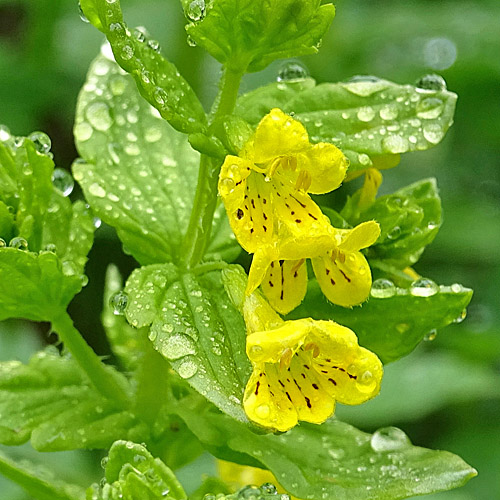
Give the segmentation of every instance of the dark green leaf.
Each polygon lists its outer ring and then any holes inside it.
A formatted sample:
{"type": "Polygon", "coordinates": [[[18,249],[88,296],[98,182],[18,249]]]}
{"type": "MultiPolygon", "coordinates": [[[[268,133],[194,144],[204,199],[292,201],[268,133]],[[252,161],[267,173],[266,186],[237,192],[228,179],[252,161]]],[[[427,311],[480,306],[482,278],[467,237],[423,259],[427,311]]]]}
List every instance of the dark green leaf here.
{"type": "Polygon", "coordinates": [[[24,461],[21,463],[15,461],[0,453],[0,473],[23,488],[34,498],[38,500],[83,500],[85,496],[83,489],[78,486],[67,484],[60,480],[55,478],[51,472],[37,465],[24,461]]]}
{"type": "Polygon", "coordinates": [[[188,3],[186,9],[187,17],[194,21],[185,28],[197,45],[204,48],[221,63],[240,73],[259,71],[276,59],[293,57],[317,52],[317,46],[333,20],[335,10],[332,4],[320,5],[320,0],[238,0],[215,0],[208,5],[206,16],[200,20],[199,12],[193,12],[192,6],[195,2],[188,3]]]}
{"type": "MultiPolygon", "coordinates": [[[[86,162],[76,162],[73,167],[75,177],[83,188],[86,197],[96,214],[104,221],[115,228],[126,249],[142,264],[171,261],[177,256],[184,232],[188,225],[196,184],[199,156],[189,145],[185,136],[172,129],[139,95],[131,77],[123,73],[116,64],[100,55],[90,68],[87,83],[79,96],[75,129],[76,142],[79,152],[86,162]]],[[[221,220],[215,222],[213,237],[217,242],[212,245],[213,251],[226,257],[225,250],[233,254],[237,245],[228,241],[231,233],[225,214],[220,211],[221,220]]]]}
{"type": "Polygon", "coordinates": [[[350,160],[349,173],[353,173],[374,166],[382,169],[397,163],[397,154],[429,149],[441,141],[452,123],[457,95],[446,90],[426,91],[407,85],[398,85],[388,81],[376,79],[343,83],[326,83],[311,87],[308,79],[307,88],[303,90],[291,90],[286,82],[274,83],[240,97],[235,112],[254,125],[274,106],[292,114],[305,125],[313,142],[331,142],[338,146],[350,160]]]}
{"type": "Polygon", "coordinates": [[[117,441],[111,446],[105,467],[105,482],[100,487],[95,485],[87,490],[87,500],[101,500],[111,498],[119,498],[125,500],[183,500],[187,497],[182,487],[171,470],[159,459],[152,456],[144,446],[128,441],[117,441]]]}
{"type": "Polygon", "coordinates": [[[153,106],[158,110],[162,117],[169,121],[174,128],[185,133],[203,132],[206,127],[207,122],[205,113],[194,91],[180,74],[175,66],[164,58],[156,48],[157,42],[150,40],[146,42],[144,35],[134,36],[129,30],[124,22],[119,0],[110,3],[106,0],[81,0],[80,5],[92,23],[105,34],[113,50],[114,57],[123,69],[132,75],[142,96],[153,106]]]}
{"type": "Polygon", "coordinates": [[[430,332],[447,326],[460,316],[472,298],[472,290],[455,284],[451,287],[443,286],[429,296],[413,296],[409,289],[395,287],[382,298],[371,297],[362,306],[351,309],[343,308],[327,302],[315,280],[310,282],[305,300],[290,316],[294,318],[310,316],[316,319],[331,319],[352,329],[358,337],[361,345],[375,352],[384,363],[394,361],[410,353],[422,340],[430,332]]]}
{"type": "Polygon", "coordinates": [[[0,442],[4,444],[15,445],[25,442],[31,437],[31,442],[36,449],[42,451],[52,451],[82,448],[90,449],[106,447],[121,436],[141,440],[148,437],[148,429],[130,413],[116,408],[113,403],[105,399],[99,394],[74,361],[68,357],[62,357],[56,352],[44,351],[33,356],[28,365],[13,361],[0,364],[0,411],[2,418],[0,429],[0,442]]]}
{"type": "Polygon", "coordinates": [[[459,487],[476,475],[476,471],[457,456],[448,452],[431,450],[413,446],[402,431],[392,428],[370,435],[340,421],[333,419],[321,425],[303,424],[282,435],[257,435],[247,427],[223,415],[206,411],[201,414],[184,406],[177,410],[191,429],[213,454],[223,459],[238,454],[241,463],[254,464],[256,459],[262,468],[268,468],[288,492],[299,498],[347,500],[396,500],[459,487]]]}
{"type": "Polygon", "coordinates": [[[244,388],[249,375],[249,364],[245,352],[245,328],[241,317],[228,298],[221,282],[220,271],[209,272],[205,274],[181,273],[172,265],[165,264],[143,267],[133,272],[127,282],[126,291],[129,297],[129,305],[126,311],[128,321],[135,327],[151,326],[149,336],[155,348],[167,359],[180,376],[188,381],[190,385],[225,412],[242,421],[247,421],[240,404],[244,388]]]}

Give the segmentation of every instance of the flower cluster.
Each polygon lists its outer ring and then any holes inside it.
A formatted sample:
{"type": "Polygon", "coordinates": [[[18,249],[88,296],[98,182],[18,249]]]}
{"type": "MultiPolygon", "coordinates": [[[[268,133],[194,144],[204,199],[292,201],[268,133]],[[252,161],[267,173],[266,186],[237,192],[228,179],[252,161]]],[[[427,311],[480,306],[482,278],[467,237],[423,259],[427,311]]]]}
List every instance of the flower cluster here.
{"type": "Polygon", "coordinates": [[[345,178],[348,164],[342,152],[331,143],[311,144],[303,125],[278,109],[272,109],[262,120],[238,156],[228,155],[220,169],[219,192],[225,205],[230,224],[241,246],[253,256],[246,287],[247,299],[243,308],[248,331],[247,352],[254,369],[245,391],[244,406],[249,418],[256,423],[282,431],[292,428],[299,419],[320,424],[334,413],[335,400],[348,404],[360,404],[378,393],[382,374],[382,366],[376,355],[358,345],[356,335],[349,329],[330,321],[315,321],[310,318],[284,322],[255,291],[259,286],[275,311],[285,315],[299,305],[305,296],[308,282],[306,259],[311,259],[313,271],[324,295],[333,303],[346,307],[357,305],[367,299],[371,285],[371,270],[360,250],[373,244],[381,232],[375,221],[365,222],[351,229],[336,229],[308,194],[323,194],[337,189],[345,178]]]}

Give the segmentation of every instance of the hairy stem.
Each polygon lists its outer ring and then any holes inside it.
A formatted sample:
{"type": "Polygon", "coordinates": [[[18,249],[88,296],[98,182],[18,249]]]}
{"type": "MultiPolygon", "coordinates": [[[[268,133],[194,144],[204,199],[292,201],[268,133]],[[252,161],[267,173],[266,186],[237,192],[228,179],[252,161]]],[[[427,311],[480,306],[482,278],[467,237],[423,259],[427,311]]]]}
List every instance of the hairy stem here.
{"type": "MultiPolygon", "coordinates": [[[[187,268],[192,268],[200,262],[206,251],[209,241],[217,199],[217,185],[220,166],[219,161],[206,155],[202,154],[200,160],[200,165],[197,186],[189,224],[184,240],[183,248],[185,253],[182,257],[182,263],[187,268]]],[[[211,132],[216,134],[220,124],[220,119],[224,116],[232,113],[235,105],[242,75],[226,68],[220,82],[220,90],[215,102],[210,128],[211,132]]]]}
{"type": "Polygon", "coordinates": [[[107,367],[87,343],[75,327],[72,320],[68,314],[65,312],[52,320],[52,327],[58,334],[61,340],[77,362],[87,375],[94,386],[106,399],[117,401],[122,406],[129,406],[129,398],[123,385],[119,382],[117,377],[111,368],[107,367]]]}

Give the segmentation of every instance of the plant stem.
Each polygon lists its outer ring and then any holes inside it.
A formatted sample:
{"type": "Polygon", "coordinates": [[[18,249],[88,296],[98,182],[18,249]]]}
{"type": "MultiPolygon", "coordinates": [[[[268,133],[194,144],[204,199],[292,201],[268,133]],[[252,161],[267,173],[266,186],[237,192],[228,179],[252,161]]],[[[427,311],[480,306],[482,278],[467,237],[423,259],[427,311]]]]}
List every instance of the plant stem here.
{"type": "MultiPolygon", "coordinates": [[[[191,268],[200,262],[204,255],[208,245],[217,201],[217,187],[220,165],[217,160],[206,155],[202,154],[200,158],[200,164],[196,191],[189,224],[184,240],[183,248],[185,253],[182,257],[182,264],[187,268],[191,268]]],[[[222,117],[232,113],[235,105],[242,74],[225,67],[220,83],[220,90],[216,99],[210,127],[210,132],[216,134],[222,117]]]]}
{"type": "Polygon", "coordinates": [[[120,384],[117,377],[110,367],[107,367],[87,343],[75,327],[71,318],[65,311],[64,313],[52,319],[52,327],[58,334],[61,340],[95,387],[102,395],[108,399],[117,401],[122,406],[129,406],[129,398],[122,384],[120,384]]]}

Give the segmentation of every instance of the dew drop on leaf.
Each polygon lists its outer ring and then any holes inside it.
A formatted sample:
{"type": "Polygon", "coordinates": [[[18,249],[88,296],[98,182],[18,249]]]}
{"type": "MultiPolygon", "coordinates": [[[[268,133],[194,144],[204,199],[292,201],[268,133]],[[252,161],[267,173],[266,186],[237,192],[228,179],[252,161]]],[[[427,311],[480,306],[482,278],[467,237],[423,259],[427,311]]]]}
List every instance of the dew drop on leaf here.
{"type": "Polygon", "coordinates": [[[308,71],[304,65],[296,61],[292,61],[286,63],[282,65],[278,73],[277,78],[277,82],[302,80],[308,77],[308,71]]]}
{"type": "Polygon", "coordinates": [[[429,297],[435,295],[439,290],[439,286],[433,281],[429,279],[425,278],[419,278],[412,283],[410,287],[410,292],[413,296],[422,297],[429,297]]]}
{"type": "Polygon", "coordinates": [[[89,191],[92,195],[100,198],[104,198],[106,196],[106,192],[99,184],[95,183],[94,183],[89,186],[89,191]]]}
{"type": "Polygon", "coordinates": [[[394,154],[403,153],[408,151],[409,145],[407,139],[399,135],[390,135],[385,137],[382,142],[382,146],[386,152],[394,154]]]}
{"type": "Polygon", "coordinates": [[[95,130],[103,131],[107,131],[111,127],[112,123],[112,119],[110,113],[109,106],[104,102],[94,102],[87,108],[86,112],[86,116],[89,122],[95,130]]]}
{"type": "Polygon", "coordinates": [[[82,21],[86,23],[89,23],[89,20],[85,15],[81,6],[80,2],[78,2],[78,6],[79,16],[82,21]]]}
{"type": "Polygon", "coordinates": [[[363,122],[370,122],[375,116],[375,112],[373,108],[369,106],[365,106],[358,109],[357,115],[358,119],[363,122]]]}
{"type": "Polygon", "coordinates": [[[416,82],[417,91],[422,92],[434,92],[443,91],[447,89],[446,81],[440,75],[434,74],[430,74],[422,77],[416,82]]]}
{"type": "Polygon", "coordinates": [[[75,139],[82,142],[87,141],[92,136],[93,132],[93,130],[89,123],[85,122],[81,122],[77,124],[76,123],[74,130],[75,139]]]}
{"type": "Polygon", "coordinates": [[[442,100],[438,98],[434,97],[429,97],[424,99],[418,103],[416,109],[418,117],[424,119],[435,119],[439,117],[442,113],[444,108],[444,104],[442,100]]]}
{"type": "Polygon", "coordinates": [[[123,315],[127,306],[128,302],[128,295],[122,291],[118,291],[111,296],[109,300],[109,304],[113,311],[113,315],[123,315]]]}
{"type": "Polygon", "coordinates": [[[189,19],[194,22],[198,22],[204,18],[206,9],[205,0],[194,0],[189,3],[186,12],[186,14],[189,19]]]}
{"type": "Polygon", "coordinates": [[[444,132],[438,123],[431,123],[423,126],[423,134],[425,139],[432,144],[438,144],[442,140],[444,136],[444,132]]]}
{"type": "Polygon", "coordinates": [[[160,348],[161,354],[170,360],[174,360],[179,359],[188,355],[194,355],[197,351],[196,346],[192,340],[185,335],[181,334],[175,334],[165,339],[160,348]]]}
{"type": "Polygon", "coordinates": [[[394,296],[396,292],[396,288],[393,282],[387,279],[382,278],[374,281],[372,285],[370,293],[372,297],[377,298],[388,298],[394,296]]]}
{"type": "Polygon", "coordinates": [[[437,330],[435,329],[433,329],[426,334],[423,339],[424,341],[429,342],[435,340],[437,336],[437,330]]]}
{"type": "Polygon", "coordinates": [[[9,140],[11,137],[10,131],[8,127],[4,125],[0,125],[0,142],[4,142],[9,140]]]}
{"type": "Polygon", "coordinates": [[[6,247],[7,243],[6,242],[3,238],[0,238],[0,248],[2,248],[6,247]]]}
{"type": "Polygon", "coordinates": [[[260,488],[262,493],[265,494],[277,495],[277,490],[276,486],[271,483],[264,483],[260,488]]]}
{"type": "Polygon", "coordinates": [[[187,379],[192,377],[197,373],[198,369],[198,368],[195,362],[191,360],[186,360],[182,362],[182,364],[177,368],[178,373],[183,379],[187,379]]]}
{"type": "Polygon", "coordinates": [[[21,250],[27,250],[28,246],[28,244],[27,240],[22,237],[17,236],[11,239],[9,243],[9,247],[21,250]]]}
{"type": "Polygon", "coordinates": [[[53,186],[63,194],[63,196],[68,196],[72,193],[74,186],[74,180],[70,173],[66,170],[61,168],[55,168],[52,175],[52,180],[53,186]]]}
{"type": "Polygon", "coordinates": [[[153,39],[149,39],[147,43],[148,47],[149,47],[154,51],[158,53],[160,52],[160,43],[157,41],[153,39]]]}
{"type": "Polygon", "coordinates": [[[370,444],[373,450],[378,453],[383,452],[387,452],[399,450],[407,447],[411,445],[411,443],[408,437],[401,429],[394,427],[386,427],[378,430],[371,436],[370,444]]]}
{"type": "Polygon", "coordinates": [[[39,153],[46,154],[50,152],[51,145],[51,141],[47,134],[40,132],[32,132],[28,137],[34,144],[36,149],[39,153]]]}

